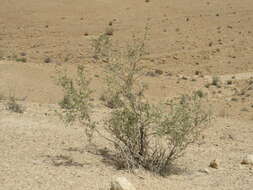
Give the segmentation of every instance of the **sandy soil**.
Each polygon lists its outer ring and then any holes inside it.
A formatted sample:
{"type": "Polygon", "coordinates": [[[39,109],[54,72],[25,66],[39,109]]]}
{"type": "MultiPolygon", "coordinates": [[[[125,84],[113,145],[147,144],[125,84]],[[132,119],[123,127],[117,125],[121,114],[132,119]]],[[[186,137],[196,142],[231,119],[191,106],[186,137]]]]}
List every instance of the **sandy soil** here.
{"type": "MultiPolygon", "coordinates": [[[[253,1],[249,0],[238,1],[234,0],[159,0],[150,2],[129,0],[122,1],[112,0],[93,0],[87,1],[53,0],[1,0],[0,11],[0,95],[8,96],[11,92],[20,99],[19,103],[26,108],[23,114],[11,113],[5,109],[5,100],[0,101],[0,189],[14,189],[108,189],[112,176],[126,176],[139,190],[168,189],[198,189],[251,190],[253,186],[253,167],[239,164],[245,154],[253,154],[253,24],[253,1]],[[150,27],[147,45],[150,54],[143,60],[150,72],[161,70],[160,74],[143,76],[142,80],[150,86],[147,95],[151,102],[160,102],[180,94],[200,90],[204,92],[206,102],[211,105],[216,118],[212,125],[204,132],[203,137],[199,142],[190,146],[184,157],[179,159],[174,165],[180,170],[165,178],[140,170],[132,174],[117,169],[104,160],[103,156],[85,149],[86,139],[82,128],[78,125],[66,128],[56,115],[57,103],[62,97],[62,93],[55,83],[55,65],[63,65],[70,75],[74,75],[76,64],[86,63],[89,75],[93,80],[91,86],[95,91],[94,96],[95,109],[97,110],[96,119],[104,118],[108,110],[99,99],[103,92],[103,63],[95,62],[91,57],[92,53],[90,45],[91,40],[105,31],[111,21],[114,32],[112,39],[121,45],[131,39],[132,33],[142,36],[146,25],[150,27]],[[218,76],[221,82],[220,86],[208,85],[214,76],[218,76]],[[208,168],[209,162],[218,159],[219,169],[208,168]],[[50,57],[50,63],[44,62],[50,57]],[[207,174],[204,169],[210,170],[207,174]]],[[[96,138],[101,148],[111,148],[103,140],[96,138]]]]}

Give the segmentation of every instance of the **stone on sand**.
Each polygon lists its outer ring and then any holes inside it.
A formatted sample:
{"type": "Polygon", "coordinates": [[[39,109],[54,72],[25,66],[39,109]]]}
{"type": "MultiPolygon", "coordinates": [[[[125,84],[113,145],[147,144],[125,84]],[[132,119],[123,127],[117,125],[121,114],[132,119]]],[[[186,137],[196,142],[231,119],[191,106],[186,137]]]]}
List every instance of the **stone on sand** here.
{"type": "Polygon", "coordinates": [[[115,178],[111,183],[111,187],[110,190],[136,190],[136,188],[124,177],[119,177],[115,178]]]}
{"type": "Polygon", "coordinates": [[[253,165],[253,154],[248,154],[250,155],[246,155],[243,159],[241,163],[241,164],[252,165],[253,165]]]}

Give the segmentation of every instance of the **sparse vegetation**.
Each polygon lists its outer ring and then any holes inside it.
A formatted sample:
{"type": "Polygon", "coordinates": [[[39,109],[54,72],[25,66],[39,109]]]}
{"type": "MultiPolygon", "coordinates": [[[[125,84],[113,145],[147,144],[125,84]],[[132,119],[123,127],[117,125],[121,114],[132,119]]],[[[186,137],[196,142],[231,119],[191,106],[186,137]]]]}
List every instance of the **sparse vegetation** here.
{"type": "Polygon", "coordinates": [[[87,77],[85,71],[85,67],[80,65],[79,65],[77,69],[77,78],[73,79],[67,76],[67,73],[61,70],[57,70],[58,75],[58,79],[57,81],[59,86],[61,86],[64,92],[64,96],[61,102],[59,102],[60,107],[62,108],[63,112],[60,113],[60,117],[67,123],[70,124],[77,120],[85,126],[86,126],[86,135],[91,138],[92,136],[91,129],[94,128],[95,123],[92,122],[90,116],[92,109],[91,98],[91,94],[92,92],[89,87],[90,81],[87,77]]]}
{"type": "Polygon", "coordinates": [[[205,95],[203,91],[202,90],[199,90],[195,91],[195,93],[199,98],[203,98],[205,95]]]}
{"type": "Polygon", "coordinates": [[[232,96],[231,101],[237,102],[238,100],[238,98],[233,97],[232,96]]]}
{"type": "Polygon", "coordinates": [[[117,162],[120,167],[127,168],[143,167],[149,170],[162,174],[164,174],[173,160],[179,157],[188,144],[194,141],[202,124],[208,121],[208,113],[201,109],[199,97],[195,96],[184,96],[169,103],[170,106],[166,108],[149,104],[145,97],[145,93],[146,86],[138,82],[139,77],[144,74],[143,70],[144,68],[139,62],[143,56],[145,44],[142,42],[129,47],[126,58],[127,61],[122,64],[117,62],[112,66],[118,70],[112,69],[110,73],[114,82],[111,88],[117,86],[119,90],[117,91],[121,101],[122,105],[113,111],[109,120],[105,123],[105,127],[112,137],[117,154],[117,162]]]}
{"type": "Polygon", "coordinates": [[[20,57],[22,58],[16,58],[16,62],[21,62],[26,63],[27,59],[24,57],[20,57]]]}
{"type": "Polygon", "coordinates": [[[6,109],[12,112],[19,113],[23,113],[25,109],[24,108],[23,106],[17,103],[15,96],[10,95],[6,103],[6,109]]]}
{"type": "Polygon", "coordinates": [[[104,33],[102,34],[97,38],[92,40],[92,43],[91,43],[93,51],[93,58],[97,59],[96,60],[100,59],[104,60],[102,59],[108,59],[110,50],[108,49],[110,49],[112,44],[111,43],[110,37],[104,33]]]}
{"type": "Polygon", "coordinates": [[[102,134],[101,130],[97,127],[97,123],[93,122],[91,118],[91,112],[92,106],[90,99],[92,92],[89,87],[89,81],[87,77],[83,66],[78,67],[76,80],[70,79],[66,74],[59,72],[58,84],[64,89],[64,99],[59,103],[63,111],[61,115],[66,123],[80,122],[85,126],[86,134],[91,141],[94,131],[98,134],[114,145],[115,155],[114,157],[118,167],[123,168],[132,169],[138,167],[142,167],[146,169],[163,175],[167,172],[170,165],[175,159],[181,156],[188,145],[196,140],[200,132],[209,120],[210,114],[202,108],[199,96],[195,94],[191,96],[185,95],[171,101],[167,105],[158,106],[149,103],[145,96],[145,92],[147,86],[139,82],[140,77],[144,75],[144,68],[140,61],[145,54],[145,36],[144,40],[140,40],[134,37],[133,43],[126,48],[124,52],[104,52],[112,47],[106,48],[110,44],[110,40],[107,36],[103,35],[94,41],[94,50],[97,58],[107,56],[108,64],[106,68],[107,76],[107,92],[110,97],[113,109],[108,117],[102,124],[103,128],[107,131],[107,134],[102,134]]]}

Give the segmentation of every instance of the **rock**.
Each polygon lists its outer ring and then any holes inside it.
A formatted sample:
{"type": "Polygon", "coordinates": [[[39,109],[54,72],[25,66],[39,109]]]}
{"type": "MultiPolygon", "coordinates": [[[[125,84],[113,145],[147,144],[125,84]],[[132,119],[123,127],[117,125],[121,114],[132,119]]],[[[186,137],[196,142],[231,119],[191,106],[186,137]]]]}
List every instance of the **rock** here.
{"type": "Polygon", "coordinates": [[[196,70],[195,73],[195,75],[200,75],[202,73],[200,71],[196,70]]]}
{"type": "Polygon", "coordinates": [[[111,182],[111,186],[110,190],[136,190],[136,188],[124,177],[118,177],[111,182]]]}
{"type": "Polygon", "coordinates": [[[114,29],[112,27],[108,27],[107,29],[106,27],[105,33],[106,35],[111,36],[114,34],[114,29]]]}
{"type": "Polygon", "coordinates": [[[155,72],[157,75],[162,75],[163,73],[163,71],[158,69],[156,69],[155,72]]]}
{"type": "Polygon", "coordinates": [[[44,59],[44,63],[50,63],[51,61],[52,60],[48,57],[44,59]]]}
{"type": "Polygon", "coordinates": [[[213,160],[212,162],[211,160],[209,167],[216,169],[218,169],[218,164],[217,160],[213,160]]]}
{"type": "Polygon", "coordinates": [[[189,78],[183,75],[178,75],[179,79],[185,80],[189,80],[187,79],[189,78]]]}
{"type": "Polygon", "coordinates": [[[243,159],[241,163],[242,164],[249,165],[253,165],[253,154],[249,155],[246,155],[243,159]]]}
{"type": "Polygon", "coordinates": [[[210,173],[209,169],[205,168],[203,169],[197,170],[201,173],[209,174],[210,173]]]}
{"type": "Polygon", "coordinates": [[[157,76],[155,72],[151,71],[148,71],[146,74],[146,76],[154,77],[157,76]]]}

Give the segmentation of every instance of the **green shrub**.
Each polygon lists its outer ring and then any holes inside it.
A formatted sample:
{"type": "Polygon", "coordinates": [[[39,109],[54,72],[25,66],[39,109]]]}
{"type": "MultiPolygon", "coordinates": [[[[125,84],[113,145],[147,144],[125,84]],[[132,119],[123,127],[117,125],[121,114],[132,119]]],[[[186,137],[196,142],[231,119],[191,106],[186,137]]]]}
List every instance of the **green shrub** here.
{"type": "Polygon", "coordinates": [[[85,71],[85,67],[81,65],[79,65],[77,69],[77,78],[75,79],[70,78],[66,73],[66,72],[59,69],[57,70],[58,76],[57,80],[57,84],[63,89],[64,95],[63,99],[59,102],[60,107],[62,108],[62,112],[59,113],[60,116],[65,123],[69,124],[73,124],[76,120],[86,127],[86,134],[89,138],[89,140],[91,140],[92,134],[92,128],[94,127],[95,123],[91,121],[90,115],[92,111],[91,96],[92,91],[91,91],[89,87],[90,81],[87,77],[85,71]]]}
{"type": "Polygon", "coordinates": [[[97,60],[103,60],[108,61],[110,51],[111,47],[111,42],[110,35],[107,35],[107,33],[102,33],[104,34],[99,35],[99,37],[95,39],[93,39],[91,44],[93,51],[93,58],[97,60]]]}
{"type": "Polygon", "coordinates": [[[145,97],[145,91],[147,87],[139,82],[139,78],[145,73],[140,61],[145,54],[145,45],[143,41],[134,41],[133,45],[126,48],[126,54],[122,54],[125,57],[124,62],[109,62],[110,69],[108,73],[112,76],[108,82],[108,89],[118,89],[117,92],[122,104],[112,111],[110,118],[106,122],[104,126],[111,136],[117,155],[117,162],[120,167],[131,169],[137,167],[142,167],[151,171],[163,174],[166,172],[172,161],[181,156],[188,145],[196,140],[199,133],[209,120],[209,112],[202,109],[200,97],[196,93],[191,96],[183,96],[170,102],[168,107],[155,106],[149,103],[145,97]]]}
{"type": "Polygon", "coordinates": [[[197,138],[200,132],[209,120],[209,114],[201,108],[200,99],[196,96],[183,96],[177,101],[172,101],[169,108],[165,109],[162,109],[153,105],[139,101],[131,100],[121,108],[113,111],[111,117],[106,123],[106,127],[112,137],[117,153],[117,160],[120,167],[131,169],[140,166],[144,168],[161,174],[165,174],[173,160],[180,157],[189,144],[194,142],[197,138]]]}
{"type": "Polygon", "coordinates": [[[147,53],[145,50],[145,41],[147,38],[147,28],[143,39],[137,38],[134,34],[132,37],[132,42],[130,43],[121,51],[113,49],[112,44],[109,48],[110,51],[108,59],[108,63],[105,67],[106,77],[106,89],[104,93],[106,105],[110,105],[114,108],[118,108],[122,106],[123,102],[123,95],[126,97],[131,94],[134,89],[136,94],[142,93],[142,88],[146,88],[146,86],[137,82],[139,78],[145,75],[145,68],[142,64],[138,64],[147,53]]]}
{"type": "Polygon", "coordinates": [[[92,106],[90,101],[91,91],[89,87],[89,82],[83,67],[78,66],[78,74],[76,80],[70,79],[64,74],[60,74],[58,84],[64,89],[64,99],[60,104],[63,109],[63,113],[62,117],[66,122],[71,123],[77,120],[85,126],[86,134],[91,139],[94,132],[98,134],[114,145],[115,159],[119,167],[123,168],[132,169],[138,167],[142,167],[146,169],[163,175],[167,172],[170,165],[174,160],[181,156],[188,145],[196,140],[200,132],[206,125],[209,122],[210,116],[209,112],[203,109],[200,98],[196,93],[191,96],[185,96],[172,100],[168,104],[160,106],[154,105],[149,103],[145,96],[146,85],[140,83],[140,77],[145,74],[143,65],[140,62],[145,54],[145,39],[141,40],[134,38],[133,43],[127,46],[123,52],[117,52],[109,53],[108,64],[106,68],[107,76],[107,92],[109,97],[118,97],[110,99],[115,106],[108,117],[103,123],[103,127],[108,134],[102,134],[101,130],[97,127],[96,123],[91,120],[91,110],[92,106]]]}
{"type": "Polygon", "coordinates": [[[16,62],[21,62],[26,63],[27,59],[24,57],[20,58],[16,58],[16,62]]]}

